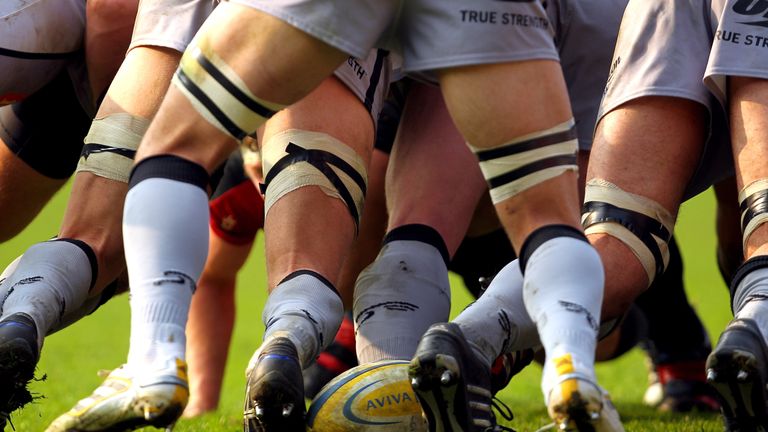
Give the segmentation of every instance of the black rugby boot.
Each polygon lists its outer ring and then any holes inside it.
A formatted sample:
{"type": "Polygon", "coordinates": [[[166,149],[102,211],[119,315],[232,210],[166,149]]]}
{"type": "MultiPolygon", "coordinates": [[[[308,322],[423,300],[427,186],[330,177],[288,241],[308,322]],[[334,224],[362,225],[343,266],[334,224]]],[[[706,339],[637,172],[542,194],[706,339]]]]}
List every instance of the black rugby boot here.
{"type": "Polygon", "coordinates": [[[431,431],[462,432],[494,431],[498,429],[492,411],[491,376],[489,368],[478,359],[468,344],[458,325],[451,323],[440,323],[430,327],[421,339],[409,368],[411,384],[424,410],[431,431]]]}
{"type": "Polygon", "coordinates": [[[34,373],[39,355],[37,345],[37,329],[32,319],[25,314],[18,313],[10,316],[0,322],[0,430],[3,430],[11,413],[32,401],[33,397],[27,388],[28,383],[34,378],[34,373]]]}
{"type": "Polygon", "coordinates": [[[707,359],[706,368],[708,381],[719,394],[726,432],[768,432],[768,411],[766,407],[766,380],[768,376],[768,351],[760,331],[755,322],[748,319],[734,319],[723,332],[714,350],[707,359]]]}
{"type": "Polygon", "coordinates": [[[257,361],[252,369],[248,371],[244,417],[244,432],[250,432],[264,431],[271,432],[303,432],[305,428],[305,407],[302,372],[295,346],[287,337],[276,337],[266,342],[267,346],[262,349],[257,361]]]}

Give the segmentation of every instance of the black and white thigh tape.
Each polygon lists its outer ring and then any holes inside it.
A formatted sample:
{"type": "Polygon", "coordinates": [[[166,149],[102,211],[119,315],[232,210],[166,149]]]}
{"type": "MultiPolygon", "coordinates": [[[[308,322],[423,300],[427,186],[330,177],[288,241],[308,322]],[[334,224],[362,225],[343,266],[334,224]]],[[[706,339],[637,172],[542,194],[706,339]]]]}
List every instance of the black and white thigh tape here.
{"type": "Polygon", "coordinates": [[[586,184],[585,201],[582,212],[582,224],[587,234],[605,233],[619,240],[631,249],[646,271],[650,285],[657,276],[664,272],[669,261],[669,250],[668,245],[671,239],[676,218],[658,203],[645,197],[625,191],[614,184],[602,179],[592,179],[586,184]]]}
{"type": "Polygon", "coordinates": [[[768,179],[761,179],[751,183],[743,188],[740,192],[738,197],[741,214],[741,226],[743,234],[743,248],[746,250],[748,240],[750,236],[757,228],[768,220],[768,179]]]}
{"type": "Polygon", "coordinates": [[[204,37],[189,46],[182,57],[180,64],[172,80],[173,84],[184,94],[200,115],[217,128],[239,140],[253,133],[268,119],[285,106],[258,99],[247,87],[245,83],[234,70],[209,47],[204,37]]]}
{"type": "Polygon", "coordinates": [[[569,170],[578,171],[576,155],[578,144],[574,120],[569,120],[549,129],[529,134],[494,148],[479,148],[469,145],[479,159],[480,167],[489,186],[491,197],[495,204],[510,198],[527,189],[559,175],[569,170]]]}

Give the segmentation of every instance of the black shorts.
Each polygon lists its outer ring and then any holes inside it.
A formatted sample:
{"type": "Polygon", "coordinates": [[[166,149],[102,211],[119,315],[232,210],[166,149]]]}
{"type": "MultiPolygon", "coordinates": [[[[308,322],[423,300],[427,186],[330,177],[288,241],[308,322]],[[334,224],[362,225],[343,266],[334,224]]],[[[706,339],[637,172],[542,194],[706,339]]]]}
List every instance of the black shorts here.
{"type": "Polygon", "coordinates": [[[67,179],[74,173],[83,147],[83,140],[89,129],[92,120],[80,104],[68,74],[64,71],[41,89],[20,102],[0,108],[0,138],[11,151],[32,168],[44,176],[55,179],[67,179]]]}

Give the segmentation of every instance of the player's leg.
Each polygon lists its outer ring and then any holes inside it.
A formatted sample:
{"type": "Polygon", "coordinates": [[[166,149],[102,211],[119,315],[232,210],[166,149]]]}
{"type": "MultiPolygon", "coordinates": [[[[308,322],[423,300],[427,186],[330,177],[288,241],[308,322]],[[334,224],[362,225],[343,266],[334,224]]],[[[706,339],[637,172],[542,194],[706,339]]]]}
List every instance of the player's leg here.
{"type": "Polygon", "coordinates": [[[24,228],[74,172],[82,145],[82,138],[85,134],[90,120],[79,103],[66,73],[61,73],[36,93],[20,102],[0,108],[0,201],[0,211],[5,215],[0,226],[0,242],[10,239],[24,228]]]}
{"type": "MultiPolygon", "coordinates": [[[[188,51],[138,154],[125,209],[126,256],[131,276],[134,302],[146,302],[150,292],[175,298],[179,313],[163,323],[153,323],[149,327],[182,328],[186,321],[183,310],[191,293],[189,284],[153,288],[152,282],[173,267],[194,282],[202,268],[205,254],[198,251],[207,240],[203,233],[207,210],[205,187],[209,173],[229,151],[237,139],[253,131],[284,104],[293,102],[318,84],[345,57],[340,52],[302,32],[262,13],[233,3],[223,3],[210,18],[188,51]],[[279,55],[275,54],[274,39],[280,40],[279,55]],[[305,61],[314,64],[313,68],[302,67],[305,61]]],[[[282,165],[277,167],[272,179],[264,155],[268,214],[283,222],[273,222],[276,234],[267,237],[270,286],[307,264],[301,250],[292,258],[297,240],[288,241],[288,230],[297,222],[306,222],[302,228],[309,229],[317,225],[350,228],[349,236],[339,236],[338,242],[349,241],[354,233],[354,223],[348,215],[352,209],[342,200],[330,199],[318,188],[303,188],[294,195],[308,197],[309,209],[315,200],[334,207],[336,214],[346,214],[345,219],[336,218],[323,223],[321,219],[307,220],[306,215],[295,215],[284,206],[290,201],[292,176],[280,176],[282,165]],[[270,204],[270,190],[275,203],[270,204]]],[[[297,288],[304,295],[317,295],[332,303],[339,298],[319,279],[310,273],[287,280],[294,288],[275,290],[265,311],[265,319],[282,316],[291,305],[286,296],[292,299],[297,288]],[[308,280],[313,288],[295,287],[308,280]]],[[[301,153],[309,135],[298,137],[290,130],[282,135],[268,129],[263,149],[265,153],[274,152],[272,165],[287,151],[301,153]],[[287,139],[302,138],[302,144],[289,147],[287,139]]],[[[303,362],[314,357],[318,346],[314,324],[303,314],[297,318],[310,333],[290,332],[295,337],[311,336],[310,344],[298,343],[303,362]]],[[[176,358],[183,354],[183,339],[177,337],[173,353],[166,351],[158,356],[145,352],[144,360],[132,356],[128,362],[176,358]]],[[[335,254],[336,241],[313,242],[320,234],[316,230],[303,240],[317,248],[323,242],[329,247],[320,253],[335,254]]],[[[310,300],[307,305],[325,325],[323,317],[335,311],[310,300]]],[[[318,271],[337,272],[331,258],[323,256],[317,259],[318,271]]],[[[252,375],[251,390],[259,390],[262,363],[257,355],[257,367],[252,375]]],[[[267,395],[265,412],[272,421],[272,409],[282,405],[282,401],[267,395]]],[[[298,421],[301,411],[297,406],[295,411],[287,410],[287,420],[278,412],[276,421],[298,421]]],[[[270,330],[279,331],[283,324],[297,321],[278,319],[268,327],[267,336],[272,341],[270,330]]],[[[252,393],[248,404],[259,406],[260,395],[252,393]]],[[[261,411],[249,408],[249,417],[256,420],[261,411]]],[[[342,136],[356,132],[350,127],[342,136]]],[[[285,165],[292,165],[292,158],[286,158],[285,165]]],[[[348,160],[349,153],[336,157],[348,160]]],[[[271,230],[269,218],[264,228],[271,230]]],[[[269,354],[267,348],[259,354],[269,354]]]]}
{"type": "Polygon", "coordinates": [[[738,191],[735,178],[730,178],[714,185],[714,189],[717,202],[717,208],[716,225],[718,242],[716,255],[719,269],[725,283],[729,286],[738,268],[744,261],[740,223],[740,215],[738,199],[738,191]]]}
{"type": "MultiPolygon", "coordinates": [[[[132,41],[131,48],[105,98],[88,135],[79,173],[73,186],[74,191],[61,233],[81,239],[95,249],[99,267],[99,282],[108,282],[124,270],[121,224],[122,218],[122,201],[128,189],[128,176],[133,157],[151,119],[157,110],[180,59],[180,54],[212,7],[208,2],[143,2],[132,41]],[[180,11],[169,15],[168,8],[180,11]],[[76,211],[86,207],[88,212],[76,211]]],[[[107,381],[106,388],[115,380],[133,379],[136,370],[146,371],[146,380],[162,382],[166,377],[169,385],[147,386],[121,393],[125,398],[139,398],[142,402],[127,410],[109,402],[118,399],[101,396],[87,399],[88,406],[80,406],[59,418],[51,427],[55,430],[76,427],[81,423],[93,421],[89,417],[99,417],[106,427],[128,422],[144,421],[150,423],[167,424],[180,415],[187,398],[185,365],[167,364],[164,370],[119,368],[107,381]],[[105,411],[113,411],[109,416],[102,416],[105,411]],[[160,404],[160,408],[152,408],[152,404],[160,404]]],[[[174,346],[155,343],[164,336],[153,333],[146,322],[164,314],[152,308],[151,302],[137,303],[132,295],[133,319],[139,323],[131,344],[131,353],[141,358],[145,353],[174,346]]],[[[173,306],[175,300],[161,297],[158,301],[158,308],[173,306]]],[[[183,336],[183,325],[179,333],[183,336]]]]}
{"type": "MultiPolygon", "coordinates": [[[[508,37],[514,44],[506,48],[517,56],[501,56],[504,61],[494,64],[448,68],[437,71],[448,109],[462,134],[478,157],[502,223],[521,258],[519,266],[526,276],[525,307],[535,322],[549,358],[542,383],[542,389],[557,423],[568,425],[571,420],[588,422],[592,413],[599,415],[603,405],[602,391],[596,386],[593,365],[602,296],[603,275],[599,258],[581,231],[579,221],[579,199],[576,184],[577,146],[575,129],[564,80],[551,37],[542,31],[546,25],[504,30],[525,34],[508,37]],[[582,402],[568,414],[564,408],[582,396],[582,402]],[[555,359],[565,363],[557,374],[555,359]],[[551,277],[556,273],[564,277],[551,277]]],[[[436,401],[447,391],[430,391],[428,387],[455,389],[468,401],[486,405],[490,394],[472,391],[477,387],[488,389],[490,379],[486,372],[503,347],[504,323],[490,331],[503,336],[494,346],[484,346],[480,357],[473,356],[456,325],[435,325],[424,335],[411,365],[411,371],[420,397],[435,413],[441,409],[436,401]],[[460,371],[438,358],[452,358],[459,362],[460,371]]],[[[471,403],[463,415],[439,414],[440,420],[460,424],[467,428],[492,424],[489,414],[471,403]]],[[[512,10],[535,19],[544,12],[537,3],[513,4],[505,3],[498,12],[501,17],[512,10]]],[[[500,48],[483,38],[468,38],[464,40],[483,40],[489,48],[476,47],[487,53],[486,61],[493,56],[492,48],[500,48]]],[[[468,30],[470,24],[461,15],[457,24],[468,30]]],[[[477,342],[486,335],[468,334],[466,338],[477,342]]],[[[419,51],[414,40],[416,57],[430,55],[419,51]]],[[[408,48],[406,44],[406,69],[409,65],[408,48]]]]}
{"type": "MultiPolygon", "coordinates": [[[[186,330],[188,341],[187,355],[189,366],[190,390],[190,401],[183,414],[189,418],[217,408],[235,316],[235,290],[237,274],[244,264],[251,249],[257,233],[263,227],[263,199],[255,185],[256,179],[249,178],[244,167],[244,160],[241,150],[236,150],[228,159],[221,178],[210,202],[210,240],[207,261],[191,303],[186,330]]],[[[258,155],[248,150],[249,154],[258,155]]]]}
{"type": "Polygon", "coordinates": [[[315,362],[303,371],[304,390],[306,398],[312,399],[325,384],[341,373],[358,365],[352,307],[356,279],[365,268],[375,260],[386,231],[387,213],[384,190],[384,181],[389,158],[389,149],[379,149],[383,126],[380,115],[375,146],[368,169],[368,183],[359,232],[343,265],[338,289],[344,304],[345,313],[338,331],[332,342],[320,353],[315,362]]]}
{"type": "Polygon", "coordinates": [[[524,293],[526,309],[536,323],[548,359],[545,365],[542,389],[556,423],[566,423],[579,420],[565,410],[573,395],[580,392],[590,406],[581,409],[600,412],[603,394],[595,387],[594,354],[602,297],[602,271],[599,259],[579,229],[578,216],[579,202],[576,184],[576,146],[568,100],[559,64],[553,61],[529,61],[509,64],[459,69],[443,72],[441,81],[449,108],[465,138],[477,152],[501,221],[521,257],[520,267],[525,273],[526,283],[524,293]],[[535,159],[503,162],[504,157],[514,153],[514,145],[524,146],[530,142],[540,152],[535,159]],[[495,83],[505,78],[513,84],[507,99],[493,96],[499,91],[495,83]],[[521,119],[517,122],[484,123],[480,120],[493,117],[521,119]],[[503,169],[492,168],[492,159],[500,159],[503,169]],[[555,268],[564,278],[551,278],[555,268]],[[542,84],[534,87],[525,84],[536,80],[542,84]],[[530,177],[522,174],[527,168],[533,173],[530,177]],[[564,362],[569,366],[558,369],[559,362],[564,362]],[[525,109],[516,101],[526,101],[525,109]]]}
{"type": "Polygon", "coordinates": [[[357,354],[361,363],[390,359],[408,359],[412,357],[419,339],[432,323],[447,321],[450,305],[450,293],[447,275],[447,265],[463,237],[480,196],[484,193],[485,185],[471,153],[454,127],[443,102],[438,88],[414,83],[409,93],[387,175],[387,205],[390,215],[384,244],[375,262],[361,273],[355,289],[354,315],[357,334],[357,354]],[[438,210],[450,207],[450,212],[438,210]]]}
{"type": "Polygon", "coordinates": [[[358,96],[339,80],[335,78],[324,81],[318,89],[285,111],[277,114],[266,125],[262,149],[266,182],[266,209],[265,232],[267,265],[270,293],[263,315],[267,328],[263,343],[249,365],[249,386],[246,417],[250,428],[258,428],[275,421],[274,417],[281,409],[290,414],[299,402],[280,401],[280,397],[270,393],[278,382],[267,374],[284,366],[271,359],[276,349],[295,347],[298,363],[303,368],[309,366],[324,347],[330,343],[341,323],[343,306],[336,289],[342,274],[342,267],[360,223],[367,173],[373,142],[373,121],[370,113],[358,96]],[[307,179],[303,183],[311,187],[299,187],[292,172],[307,179]],[[332,165],[342,177],[327,171],[332,165]],[[306,172],[310,164],[315,167],[306,172]]]}
{"type": "MultiPolygon", "coordinates": [[[[654,214],[670,234],[666,237],[653,233],[665,243],[671,236],[671,229],[686,186],[700,157],[706,131],[706,112],[703,106],[693,101],[677,98],[645,97],[628,102],[605,115],[597,126],[595,145],[590,161],[585,209],[585,218],[591,216],[590,203],[603,203],[627,213],[624,218],[634,217],[628,211],[637,212],[639,217],[647,213],[654,214]],[[638,201],[635,209],[628,208],[628,204],[612,203],[624,197],[638,201]],[[639,133],[652,125],[666,126],[652,129],[653,133],[639,133]]],[[[620,233],[616,234],[593,228],[588,231],[591,240],[600,253],[606,268],[606,300],[604,307],[605,318],[618,318],[666,264],[666,244],[661,242],[658,261],[653,259],[653,249],[643,250],[641,245],[631,246],[632,239],[620,233]]],[[[601,224],[588,223],[599,228],[601,224]]],[[[610,229],[603,224],[602,230],[610,229]]]]}
{"type": "MultiPolygon", "coordinates": [[[[579,145],[578,163],[582,173],[586,171],[586,163],[592,140],[593,126],[611,60],[612,51],[625,2],[586,2],[573,2],[567,14],[558,13],[558,5],[553,5],[548,8],[549,17],[555,28],[569,28],[567,33],[555,37],[576,123],[579,145]],[[590,24],[595,16],[600,16],[601,26],[598,30],[590,24]],[[591,44],[585,44],[583,38],[589,38],[591,44]],[[587,53],[584,49],[587,45],[591,47],[587,53]]],[[[481,288],[477,278],[485,277],[487,290],[481,298],[464,311],[456,321],[464,329],[477,334],[490,332],[494,335],[483,342],[489,345],[505,346],[511,349],[530,349],[533,344],[538,345],[538,337],[535,333],[535,326],[524,308],[513,306],[522,303],[521,290],[508,289],[516,284],[516,276],[520,272],[503,271],[489,288],[488,283],[516,254],[500,228],[495,232],[488,231],[499,225],[495,213],[482,231],[469,232],[451,264],[463,275],[468,286],[474,286],[477,293],[481,288]],[[501,312],[498,305],[504,305],[501,309],[511,308],[501,312]]],[[[496,375],[495,368],[492,385],[505,386],[507,381],[498,377],[508,378],[511,373],[496,375]]],[[[482,223],[485,218],[482,209],[478,209],[474,218],[482,223]]],[[[579,179],[579,190],[583,193],[583,174],[579,179]]],[[[487,206],[493,210],[489,198],[487,206]]]]}
{"type": "Polygon", "coordinates": [[[752,78],[730,76],[728,80],[728,95],[731,124],[731,134],[739,193],[745,262],[736,273],[731,285],[732,307],[734,318],[723,333],[707,363],[708,378],[721,394],[723,401],[723,412],[727,430],[760,430],[768,421],[766,385],[768,381],[768,318],[768,258],[768,227],[765,223],[766,213],[764,206],[768,181],[768,170],[763,162],[768,154],[768,124],[766,120],[768,97],[768,77],[752,78]]]}
{"type": "Polygon", "coordinates": [[[0,117],[2,125],[0,138],[4,145],[0,145],[0,208],[4,216],[0,229],[0,242],[11,238],[26,226],[72,173],[73,157],[81,143],[67,135],[58,139],[50,132],[51,137],[43,137],[46,129],[62,128],[67,131],[69,121],[75,121],[82,112],[72,91],[66,72],[67,64],[77,60],[77,53],[82,44],[82,32],[85,25],[84,3],[76,0],[55,1],[43,0],[34,2],[4,2],[0,8],[0,67],[4,72],[0,78],[0,106],[18,102],[36,93],[34,99],[26,104],[3,108],[0,117]],[[66,106],[53,106],[49,100],[65,100],[66,106]],[[41,147],[51,149],[47,155],[40,151],[41,147]],[[61,157],[67,163],[61,163],[56,157],[61,157]],[[41,141],[42,138],[54,138],[50,141],[41,141]]]}
{"type": "MultiPolygon", "coordinates": [[[[3,13],[2,30],[6,33],[1,62],[14,73],[3,74],[3,99],[22,97],[24,91],[9,95],[6,90],[19,90],[15,85],[21,82],[21,89],[46,83],[40,78],[47,73],[55,78],[33,95],[14,105],[2,109],[3,141],[13,152],[2,151],[2,190],[0,197],[6,218],[3,227],[13,232],[20,229],[74,170],[89,120],[83,109],[74,88],[83,83],[72,81],[62,67],[75,61],[81,43],[84,14],[84,2],[55,2],[41,1],[30,4],[18,13],[3,13]],[[5,200],[27,207],[17,212],[5,200]],[[36,35],[25,37],[24,25],[36,35]]],[[[14,265],[15,272],[7,275],[2,288],[3,307],[2,344],[2,411],[5,415],[30,399],[25,385],[31,378],[45,334],[68,321],[69,313],[82,305],[90,287],[95,283],[93,272],[95,261],[88,246],[81,242],[63,239],[36,245],[14,265]],[[50,262],[51,257],[74,275],[62,271],[50,262]]],[[[19,4],[10,2],[5,6],[19,4]]]]}
{"type": "MultiPolygon", "coordinates": [[[[135,168],[128,203],[135,202],[134,207],[126,207],[125,232],[131,233],[146,225],[157,231],[151,235],[126,239],[127,262],[131,270],[133,261],[130,252],[136,244],[136,261],[131,272],[133,299],[149,305],[152,294],[167,296],[166,289],[153,289],[153,280],[165,272],[170,260],[182,260],[172,266],[194,280],[201,271],[205,257],[203,245],[207,242],[205,231],[207,208],[206,189],[208,175],[233,148],[235,141],[218,120],[214,119],[209,108],[221,115],[220,120],[230,125],[232,121],[238,122],[236,139],[252,132],[270,116],[260,109],[258,114],[249,107],[266,105],[278,109],[277,102],[260,104],[252,92],[260,93],[271,84],[264,80],[272,80],[291,88],[291,78],[311,69],[298,67],[301,61],[295,57],[302,49],[313,52],[301,57],[309,59],[323,52],[335,52],[324,44],[274,18],[248,8],[228,2],[221,5],[200,33],[196,44],[190,48],[164,101],[164,108],[159,114],[138,155],[139,165],[135,168]],[[264,43],[258,45],[257,29],[282,40],[297,40],[297,53],[282,53],[279,57],[296,63],[288,65],[259,60],[276,57],[270,53],[274,47],[264,43]],[[257,74],[261,81],[245,84],[236,76],[245,77],[253,64],[262,65],[265,70],[252,70],[252,76],[257,74]],[[203,64],[217,75],[224,74],[229,90],[219,90],[203,64]],[[236,97],[244,98],[249,105],[242,105],[236,97]],[[184,213],[180,218],[166,218],[177,213],[184,213]],[[201,99],[209,103],[208,108],[203,107],[201,99]],[[145,260],[153,262],[153,266],[144,265],[145,260]],[[148,205],[155,209],[149,213],[148,205]],[[183,238],[185,245],[178,245],[183,238]],[[198,233],[192,237],[188,232],[198,233]],[[159,194],[164,198],[158,202],[159,194]]],[[[180,292],[168,299],[181,307],[189,302],[189,288],[177,287],[180,292]]],[[[186,322],[186,313],[179,312],[168,325],[182,331],[186,322]]],[[[183,356],[183,337],[176,340],[173,358],[183,356]]],[[[312,69],[307,75],[318,77],[306,89],[313,87],[324,76],[312,69]]],[[[280,101],[293,102],[299,95],[281,95],[280,101]]],[[[137,330],[153,328],[136,322],[137,330]]],[[[339,54],[334,64],[344,58],[339,54]]],[[[269,87],[279,94],[281,89],[269,87]]]]}
{"type": "Polygon", "coordinates": [[[186,331],[188,344],[187,349],[187,358],[189,369],[190,401],[184,412],[185,417],[193,417],[215,409],[218,405],[221,388],[235,316],[235,288],[237,272],[244,264],[250,251],[252,244],[238,245],[229,243],[218,237],[213,230],[209,233],[210,241],[207,261],[191,304],[186,331]]]}
{"type": "Polygon", "coordinates": [[[344,264],[339,290],[345,305],[345,315],[335,339],[320,355],[315,363],[304,371],[305,396],[309,398],[314,396],[326,383],[342,372],[358,364],[352,306],[356,280],[363,270],[374,261],[381,247],[381,243],[386,233],[388,212],[385,193],[385,179],[390,156],[410,83],[410,80],[404,79],[392,84],[377,121],[376,135],[374,149],[368,171],[368,184],[360,231],[344,264]]]}
{"type": "MultiPolygon", "coordinates": [[[[731,304],[734,318],[723,333],[707,362],[708,378],[722,396],[723,412],[726,430],[761,430],[768,422],[766,383],[768,379],[768,344],[768,320],[766,320],[768,288],[765,256],[768,252],[768,228],[764,223],[766,219],[765,199],[768,180],[768,170],[763,161],[768,152],[768,123],[766,119],[768,96],[768,66],[764,57],[754,53],[749,45],[736,44],[718,37],[713,40],[705,80],[711,89],[728,108],[730,135],[739,193],[738,197],[741,220],[743,256],[746,260],[737,271],[731,283],[731,304]]],[[[752,4],[737,2],[713,3],[711,10],[712,16],[718,18],[716,24],[718,35],[726,31],[739,33],[748,40],[760,40],[768,37],[768,29],[756,25],[750,14],[767,8],[761,4],[758,9],[752,9],[752,4]]]]}

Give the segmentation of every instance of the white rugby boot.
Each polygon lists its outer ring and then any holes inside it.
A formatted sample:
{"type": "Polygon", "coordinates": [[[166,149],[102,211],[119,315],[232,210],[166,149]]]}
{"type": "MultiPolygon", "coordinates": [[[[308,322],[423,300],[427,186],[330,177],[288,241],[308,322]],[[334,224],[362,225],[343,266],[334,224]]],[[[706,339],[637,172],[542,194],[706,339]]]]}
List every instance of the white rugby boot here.
{"type": "Polygon", "coordinates": [[[45,432],[69,432],[118,431],[131,430],[147,426],[170,429],[183,412],[189,398],[187,366],[183,360],[176,359],[168,363],[166,368],[148,373],[134,373],[126,364],[112,371],[101,385],[89,396],[79,401],[71,410],[57,418],[45,432]]]}
{"type": "Polygon", "coordinates": [[[547,400],[548,413],[554,422],[555,430],[566,431],[593,432],[624,432],[619,415],[608,394],[594,382],[583,375],[575,372],[569,355],[555,359],[558,376],[558,381],[550,391],[547,400]]]}

